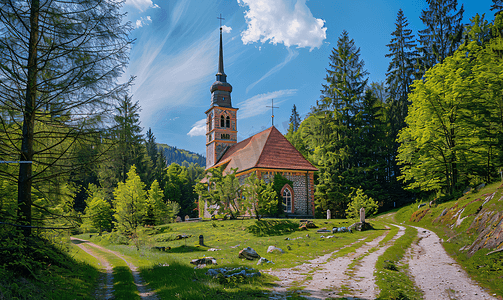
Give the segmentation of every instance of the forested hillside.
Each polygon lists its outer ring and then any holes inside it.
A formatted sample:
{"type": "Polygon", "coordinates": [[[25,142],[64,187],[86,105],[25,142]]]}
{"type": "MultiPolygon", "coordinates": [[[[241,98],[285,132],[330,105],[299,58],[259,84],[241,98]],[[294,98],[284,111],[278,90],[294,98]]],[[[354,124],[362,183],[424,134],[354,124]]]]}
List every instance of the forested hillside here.
{"type": "Polygon", "coordinates": [[[160,151],[164,151],[164,155],[166,159],[168,165],[172,163],[176,163],[181,165],[185,162],[189,163],[197,164],[202,167],[205,167],[206,160],[204,156],[187,150],[179,149],[175,146],[171,146],[164,144],[159,144],[158,142],[157,146],[160,151]]]}

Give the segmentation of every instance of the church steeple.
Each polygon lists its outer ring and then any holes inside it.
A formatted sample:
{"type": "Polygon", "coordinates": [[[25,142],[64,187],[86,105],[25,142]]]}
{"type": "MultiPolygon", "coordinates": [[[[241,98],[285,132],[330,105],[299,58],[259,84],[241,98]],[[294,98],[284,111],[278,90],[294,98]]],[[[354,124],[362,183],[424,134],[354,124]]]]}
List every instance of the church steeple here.
{"type": "Polygon", "coordinates": [[[210,168],[216,164],[228,148],[237,143],[237,108],[232,108],[231,99],[232,86],[226,80],[226,75],[224,71],[223,54],[222,27],[220,25],[220,38],[218,64],[218,70],[216,74],[216,80],[211,87],[211,106],[206,112],[207,117],[206,136],[206,169],[210,168]]]}
{"type": "Polygon", "coordinates": [[[223,55],[222,36],[222,27],[220,27],[220,41],[219,56],[219,60],[218,71],[216,75],[216,80],[222,82],[226,82],[226,75],[224,71],[223,55]]]}
{"type": "Polygon", "coordinates": [[[224,73],[223,52],[222,31],[222,27],[220,27],[220,38],[218,66],[218,70],[216,74],[216,80],[212,85],[210,90],[212,94],[211,105],[214,106],[228,107],[232,107],[231,101],[231,97],[232,87],[226,80],[226,74],[224,73]]]}

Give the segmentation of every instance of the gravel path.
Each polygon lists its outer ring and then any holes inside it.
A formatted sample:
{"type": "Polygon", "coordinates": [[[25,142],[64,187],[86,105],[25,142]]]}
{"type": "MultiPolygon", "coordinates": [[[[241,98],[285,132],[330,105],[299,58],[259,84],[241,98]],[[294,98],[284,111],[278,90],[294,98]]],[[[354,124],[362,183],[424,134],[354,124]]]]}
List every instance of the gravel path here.
{"type": "Polygon", "coordinates": [[[114,298],[113,293],[113,269],[107,260],[100,255],[97,254],[82,240],[71,237],[71,242],[77,246],[85,252],[99,260],[99,263],[103,268],[105,272],[100,275],[98,287],[96,289],[94,295],[96,299],[106,299],[106,300],[114,298]]]}
{"type": "Polygon", "coordinates": [[[440,238],[432,231],[419,227],[415,227],[418,231],[418,235],[420,239],[417,245],[413,243],[408,255],[409,272],[414,278],[416,285],[423,291],[425,300],[458,299],[497,299],[486,292],[473,281],[468,275],[446,252],[441,244],[440,238]]]}
{"type": "MultiPolygon", "coordinates": [[[[328,259],[339,251],[338,250],[291,269],[270,270],[266,273],[279,277],[278,285],[273,291],[269,299],[286,299],[286,291],[295,281],[300,282],[306,278],[306,273],[312,271],[312,280],[308,280],[302,292],[310,294],[306,299],[324,299],[328,297],[337,297],[337,294],[343,285],[347,287],[350,279],[347,273],[348,265],[356,258],[365,254],[371,249],[379,245],[379,242],[385,238],[385,231],[383,234],[371,241],[366,243],[348,255],[331,260],[328,259]]],[[[376,257],[368,255],[362,262],[362,266],[358,267],[359,276],[363,277],[362,281],[358,283],[356,290],[365,292],[356,292],[363,295],[368,290],[375,290],[373,279],[373,273],[376,257]],[[367,277],[372,279],[365,280],[367,277]]],[[[353,244],[345,246],[348,247],[353,244]]],[[[376,292],[369,292],[374,294],[376,292]]]]}
{"type": "Polygon", "coordinates": [[[399,228],[398,233],[388,242],[377,250],[364,257],[356,267],[353,276],[347,277],[344,283],[352,291],[351,296],[353,297],[365,299],[374,299],[378,296],[379,291],[374,278],[375,267],[378,257],[382,255],[394,242],[395,240],[404,235],[406,227],[395,225],[393,225],[399,228]]]}
{"type": "MultiPolygon", "coordinates": [[[[136,285],[139,292],[139,296],[143,299],[148,300],[157,300],[158,298],[154,291],[150,290],[147,285],[142,279],[138,270],[136,266],[130,262],[126,260],[124,256],[119,253],[115,251],[110,250],[85,240],[71,237],[72,242],[80,242],[78,246],[91,255],[97,258],[101,262],[100,258],[94,254],[85,250],[80,245],[85,244],[98,249],[102,251],[110,253],[122,259],[127,264],[131,271],[133,276],[135,285],[136,285]]],[[[104,261],[109,265],[108,262],[104,261]]]]}

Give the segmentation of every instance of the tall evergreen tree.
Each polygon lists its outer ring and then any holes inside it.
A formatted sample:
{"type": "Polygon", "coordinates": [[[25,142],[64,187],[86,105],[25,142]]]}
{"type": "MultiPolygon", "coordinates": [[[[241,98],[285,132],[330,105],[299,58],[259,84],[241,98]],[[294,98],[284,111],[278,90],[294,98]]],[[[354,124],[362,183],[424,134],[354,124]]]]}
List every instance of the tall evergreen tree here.
{"type": "Polygon", "coordinates": [[[499,12],[503,11],[503,0],[492,0],[493,4],[492,3],[490,11],[494,11],[494,15],[496,16],[499,12]]]}
{"type": "MultiPolygon", "coordinates": [[[[117,80],[128,63],[127,54],[131,41],[128,36],[131,26],[122,22],[121,1],[74,1],[70,4],[65,0],[41,1],[18,1],[0,0],[0,107],[9,108],[9,113],[0,113],[0,132],[8,135],[5,145],[7,152],[2,158],[10,160],[33,161],[34,163],[20,164],[18,174],[8,174],[7,178],[17,177],[18,190],[19,222],[30,225],[32,221],[32,188],[38,189],[45,185],[51,185],[50,181],[81,167],[67,162],[72,159],[72,147],[95,134],[96,129],[103,126],[100,122],[109,111],[113,96],[124,94],[131,81],[118,85],[117,80]]],[[[31,235],[30,227],[24,228],[25,235],[31,235]]],[[[86,161],[94,162],[93,158],[86,161]]]]}
{"type": "Polygon", "coordinates": [[[294,104],[292,109],[292,113],[290,117],[290,123],[292,127],[292,131],[295,132],[298,130],[299,126],[300,126],[301,120],[296,108],[296,105],[294,104]]]}
{"type": "Polygon", "coordinates": [[[152,162],[154,169],[156,166],[157,160],[157,156],[159,155],[158,151],[155,137],[151,130],[151,128],[150,127],[146,134],[146,143],[147,153],[149,157],[152,162]]]}
{"type": "MultiPolygon", "coordinates": [[[[402,189],[399,179],[400,171],[396,158],[399,144],[396,141],[399,131],[405,126],[405,117],[407,116],[409,101],[408,96],[411,91],[411,87],[416,73],[415,65],[418,55],[412,30],[408,28],[409,24],[401,8],[397,14],[397,18],[395,24],[395,31],[391,33],[392,37],[388,45],[389,53],[385,57],[391,58],[386,75],[386,87],[387,93],[386,102],[386,121],[388,125],[387,134],[388,153],[387,164],[388,181],[390,184],[389,191],[396,196],[401,193],[402,189]]],[[[402,194],[399,198],[403,198],[402,194]]]]}
{"type": "Polygon", "coordinates": [[[418,62],[419,71],[417,79],[421,78],[428,69],[432,68],[435,64],[444,62],[445,58],[453,54],[460,44],[462,39],[463,27],[462,21],[464,10],[463,5],[457,10],[457,0],[426,0],[428,4],[428,9],[421,12],[420,18],[426,28],[419,31],[419,39],[420,47],[418,47],[420,54],[420,58],[418,62]]]}
{"type": "Polygon", "coordinates": [[[343,31],[337,42],[337,48],[333,49],[329,59],[329,67],[323,86],[322,95],[312,113],[317,119],[314,126],[309,134],[312,139],[309,143],[314,151],[313,158],[320,171],[315,195],[318,209],[322,211],[330,208],[335,216],[344,216],[352,186],[358,185],[358,179],[355,175],[358,171],[358,161],[355,144],[359,142],[358,137],[357,116],[361,110],[368,73],[364,68],[364,63],[360,58],[360,49],[355,47],[354,40],[349,38],[348,32],[343,31]]]}

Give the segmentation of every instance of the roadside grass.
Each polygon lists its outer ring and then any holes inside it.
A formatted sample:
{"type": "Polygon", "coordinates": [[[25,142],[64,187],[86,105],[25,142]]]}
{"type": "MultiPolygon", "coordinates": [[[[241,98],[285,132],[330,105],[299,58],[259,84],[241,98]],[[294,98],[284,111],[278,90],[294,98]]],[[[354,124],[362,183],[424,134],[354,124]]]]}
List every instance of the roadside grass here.
{"type": "Polygon", "coordinates": [[[457,199],[442,203],[431,208],[427,205],[418,209],[419,202],[402,208],[395,214],[395,220],[400,223],[416,226],[423,227],[433,231],[444,241],[442,244],[447,253],[457,261],[471,277],[478,281],[480,284],[499,296],[503,298],[503,285],[501,284],[503,276],[503,253],[500,252],[489,255],[484,255],[491,250],[482,249],[469,258],[462,248],[473,243],[478,235],[475,229],[468,229],[475,218],[475,214],[479,211],[480,207],[485,201],[488,196],[494,194],[493,198],[484,205],[483,208],[493,211],[503,212],[503,201],[499,201],[503,195],[503,187],[499,181],[488,185],[480,190],[469,192],[457,199]],[[457,219],[466,217],[458,226],[456,223],[457,219]]]}
{"type": "Polygon", "coordinates": [[[377,299],[423,299],[420,291],[414,284],[408,275],[408,265],[404,264],[400,265],[400,261],[402,260],[406,250],[410,247],[412,243],[417,237],[417,231],[415,228],[407,226],[404,234],[396,240],[394,244],[387,248],[385,252],[379,257],[376,263],[376,269],[374,273],[376,285],[379,287],[380,292],[377,299]]]}
{"type": "Polygon", "coordinates": [[[3,244],[7,240],[3,239],[0,246],[3,250],[2,255],[5,259],[9,259],[11,263],[24,264],[32,270],[33,274],[19,273],[20,267],[15,270],[6,265],[0,265],[0,299],[31,299],[35,300],[42,299],[93,299],[93,293],[95,286],[95,282],[99,275],[99,271],[88,264],[81,262],[80,257],[75,257],[74,253],[69,253],[52,245],[48,241],[40,239],[36,237],[31,237],[28,242],[19,241],[13,249],[19,246],[15,255],[7,252],[6,248],[2,248],[3,244]],[[24,255],[30,252],[30,256],[24,255]]]}

